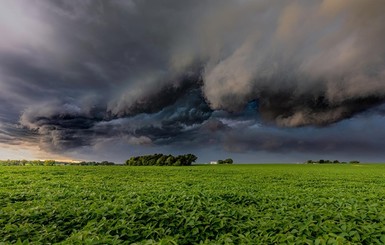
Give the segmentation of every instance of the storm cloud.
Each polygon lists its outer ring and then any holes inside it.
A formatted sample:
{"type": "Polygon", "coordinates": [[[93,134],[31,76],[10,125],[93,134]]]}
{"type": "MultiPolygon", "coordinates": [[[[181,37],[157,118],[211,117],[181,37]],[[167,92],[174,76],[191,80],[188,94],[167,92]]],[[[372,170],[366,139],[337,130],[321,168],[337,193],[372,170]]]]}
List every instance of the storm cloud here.
{"type": "Polygon", "coordinates": [[[38,144],[44,151],[57,152],[80,151],[115,141],[137,147],[170,147],[176,151],[209,147],[228,152],[300,152],[321,153],[325,151],[348,153],[355,150],[364,154],[380,154],[384,149],[376,145],[377,135],[383,135],[383,130],[374,122],[368,137],[353,133],[365,118],[382,121],[385,90],[385,7],[381,1],[369,0],[278,1],[225,0],[221,1],[135,0],[57,0],[5,0],[0,8],[0,122],[0,142],[4,144],[38,144]],[[349,137],[336,140],[332,136],[341,128],[349,137]]]}

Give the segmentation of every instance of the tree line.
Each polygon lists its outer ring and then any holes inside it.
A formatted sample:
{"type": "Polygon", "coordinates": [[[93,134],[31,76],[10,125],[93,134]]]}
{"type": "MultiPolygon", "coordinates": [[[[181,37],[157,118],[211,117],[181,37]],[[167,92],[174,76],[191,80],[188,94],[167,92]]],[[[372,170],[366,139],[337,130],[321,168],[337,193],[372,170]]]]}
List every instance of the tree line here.
{"type": "Polygon", "coordinates": [[[71,165],[92,166],[98,166],[115,165],[115,163],[113,162],[105,161],[99,162],[91,161],[85,162],[87,161],[77,162],[68,162],[52,160],[11,160],[7,159],[9,160],[0,160],[0,166],[45,166],[66,165],[71,165]]]}
{"type": "Polygon", "coordinates": [[[348,163],[352,164],[356,164],[360,163],[360,161],[354,160],[347,162],[341,162],[337,160],[331,161],[333,160],[327,160],[321,159],[319,160],[309,160],[305,162],[308,164],[350,164],[348,163]]]}
{"type": "Polygon", "coordinates": [[[71,165],[89,166],[108,166],[115,165],[115,163],[114,162],[104,161],[99,162],[93,161],[85,162],[87,161],[84,161],[76,163],[71,163],[71,165]]]}
{"type": "Polygon", "coordinates": [[[9,160],[0,160],[0,165],[3,166],[52,166],[58,163],[54,160],[17,160],[13,160],[7,159],[9,160]]]}
{"type": "Polygon", "coordinates": [[[219,160],[218,159],[217,164],[233,164],[233,159],[229,158],[228,158],[224,160],[219,160]]]}
{"type": "MultiPolygon", "coordinates": [[[[158,154],[149,155],[139,156],[132,157],[125,162],[125,165],[132,166],[189,166],[198,159],[196,156],[192,154],[178,155],[178,156],[158,154]]],[[[61,165],[84,166],[101,166],[122,165],[120,164],[115,164],[114,162],[104,161],[99,162],[93,161],[72,162],[68,162],[52,160],[0,160],[0,166],[54,166],[61,165]]],[[[228,159],[222,161],[222,164],[230,163],[228,159]]]]}
{"type": "Polygon", "coordinates": [[[175,156],[171,155],[155,154],[151,155],[147,155],[139,156],[132,157],[125,162],[126,165],[131,166],[189,166],[198,159],[197,158],[196,156],[192,154],[188,154],[175,156]]]}

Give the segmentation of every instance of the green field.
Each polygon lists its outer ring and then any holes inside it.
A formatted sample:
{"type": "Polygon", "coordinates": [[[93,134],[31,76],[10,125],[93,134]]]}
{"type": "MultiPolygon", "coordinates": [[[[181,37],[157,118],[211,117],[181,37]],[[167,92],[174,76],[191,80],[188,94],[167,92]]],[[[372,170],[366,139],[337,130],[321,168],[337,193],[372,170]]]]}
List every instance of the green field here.
{"type": "Polygon", "coordinates": [[[132,244],[269,244],[381,244],[385,243],[385,165],[361,165],[248,165],[168,167],[87,166],[83,167],[69,166],[41,167],[0,167],[0,244],[17,243],[45,244],[50,243],[79,244],[132,244]]]}

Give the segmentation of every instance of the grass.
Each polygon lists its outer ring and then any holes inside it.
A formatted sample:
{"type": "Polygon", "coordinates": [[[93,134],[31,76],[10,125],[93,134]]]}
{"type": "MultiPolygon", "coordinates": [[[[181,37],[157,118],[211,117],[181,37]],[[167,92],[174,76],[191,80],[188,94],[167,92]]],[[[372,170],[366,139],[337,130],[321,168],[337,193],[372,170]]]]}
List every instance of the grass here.
{"type": "Polygon", "coordinates": [[[0,243],[39,244],[55,243],[70,244],[200,244],[381,244],[385,243],[385,165],[367,164],[369,165],[240,165],[218,166],[164,167],[87,166],[25,167],[0,167],[0,243]]]}

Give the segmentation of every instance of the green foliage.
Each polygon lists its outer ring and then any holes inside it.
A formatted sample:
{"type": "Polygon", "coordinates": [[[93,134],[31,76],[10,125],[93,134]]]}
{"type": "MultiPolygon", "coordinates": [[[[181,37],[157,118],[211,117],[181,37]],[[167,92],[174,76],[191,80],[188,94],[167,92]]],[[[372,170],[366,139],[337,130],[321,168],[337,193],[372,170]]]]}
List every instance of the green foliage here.
{"type": "MultiPolygon", "coordinates": [[[[30,160],[32,161],[24,160],[13,160],[7,159],[9,160],[0,160],[0,166],[40,166],[44,165],[45,162],[44,161],[36,160],[30,160]]],[[[52,160],[47,160],[50,161],[52,160]]]]}
{"type": "Polygon", "coordinates": [[[81,161],[83,162],[75,163],[71,163],[71,165],[75,165],[88,166],[107,166],[116,165],[114,164],[116,163],[107,161],[97,162],[93,161],[89,162],[81,161]]]}
{"type": "Polygon", "coordinates": [[[217,163],[220,164],[233,164],[233,159],[229,158],[228,158],[224,160],[218,160],[217,163]]]}
{"type": "MultiPolygon", "coordinates": [[[[321,159],[317,161],[309,160],[308,160],[304,163],[311,164],[346,164],[346,162],[341,162],[337,160],[332,161],[330,160],[325,160],[321,159]]],[[[361,162],[354,160],[356,161],[350,161],[349,163],[353,164],[357,164],[361,162]]]]}
{"type": "Polygon", "coordinates": [[[54,166],[56,162],[55,160],[46,160],[43,162],[44,166],[54,166]]]}
{"type": "Polygon", "coordinates": [[[225,159],[224,162],[226,164],[233,164],[233,159],[229,158],[227,159],[225,159]]]}
{"type": "Polygon", "coordinates": [[[342,165],[237,165],[213,167],[209,166],[173,167],[106,167],[80,166],[66,167],[62,166],[44,167],[0,167],[0,244],[182,244],[385,244],[385,165],[342,165]]]}
{"type": "Polygon", "coordinates": [[[110,165],[115,165],[115,163],[106,161],[98,162],[84,162],[86,161],[80,162],[64,162],[52,160],[43,160],[45,161],[37,160],[0,160],[0,166],[45,166],[66,165],[74,165],[89,166],[110,165]]]}
{"type": "Polygon", "coordinates": [[[196,156],[192,154],[181,155],[177,156],[158,154],[154,154],[152,155],[148,155],[131,157],[131,158],[127,160],[125,164],[131,166],[188,166],[190,165],[197,160],[196,156]]]}

